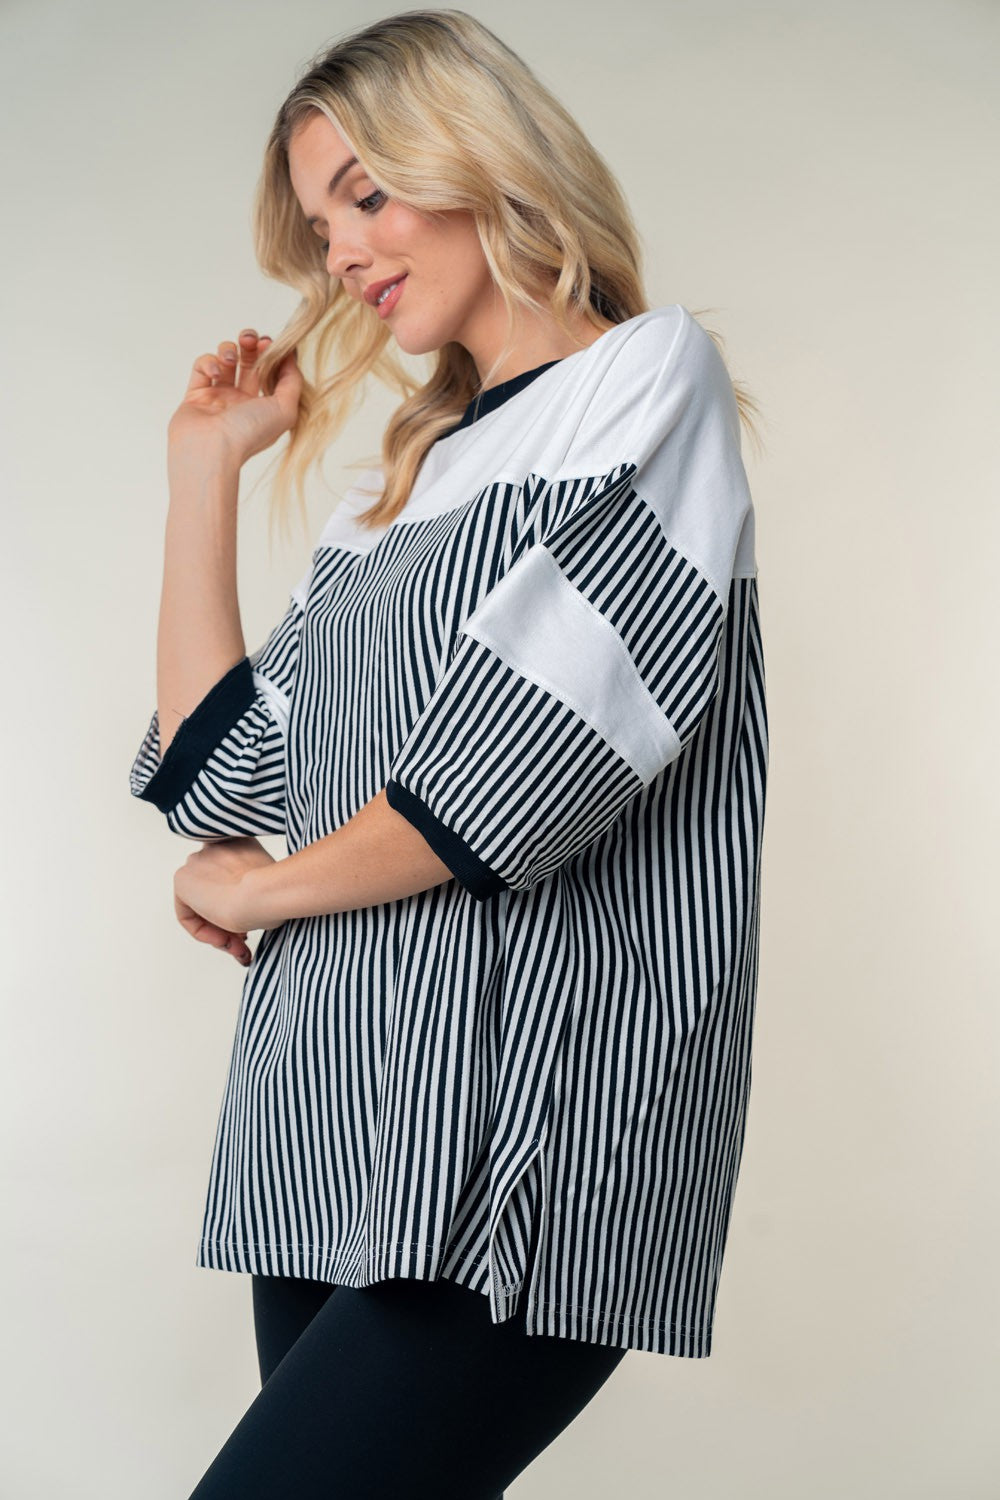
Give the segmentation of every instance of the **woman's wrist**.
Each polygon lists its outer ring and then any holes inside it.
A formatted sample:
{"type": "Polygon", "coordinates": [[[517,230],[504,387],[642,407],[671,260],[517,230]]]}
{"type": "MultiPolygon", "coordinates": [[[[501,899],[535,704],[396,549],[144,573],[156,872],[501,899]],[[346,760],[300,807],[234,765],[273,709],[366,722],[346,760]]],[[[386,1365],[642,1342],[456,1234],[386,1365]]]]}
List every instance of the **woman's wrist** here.
{"type": "Polygon", "coordinates": [[[283,900],[281,870],[282,860],[273,860],[267,864],[263,864],[247,869],[241,876],[237,886],[234,930],[246,931],[269,930],[279,926],[288,919],[290,914],[286,909],[287,901],[283,900]]]}
{"type": "Polygon", "coordinates": [[[242,459],[226,445],[217,443],[197,445],[179,443],[168,445],[167,468],[170,500],[182,500],[192,495],[204,498],[206,493],[213,491],[222,499],[233,500],[237,497],[242,459]]]}

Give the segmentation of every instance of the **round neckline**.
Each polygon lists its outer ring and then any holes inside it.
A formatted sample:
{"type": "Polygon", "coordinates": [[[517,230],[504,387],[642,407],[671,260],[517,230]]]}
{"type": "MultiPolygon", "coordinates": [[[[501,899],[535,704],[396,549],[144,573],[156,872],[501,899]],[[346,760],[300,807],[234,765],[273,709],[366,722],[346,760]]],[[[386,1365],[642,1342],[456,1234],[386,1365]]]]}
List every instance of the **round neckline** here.
{"type": "Polygon", "coordinates": [[[622,335],[623,331],[659,314],[683,306],[677,303],[649,308],[631,318],[610,326],[589,344],[566,355],[543,363],[508,379],[472,398],[459,420],[436,438],[434,446],[473,424],[504,404],[506,400],[518,394],[534,380],[556,365],[570,365],[585,358],[604,341],[622,335]]]}
{"type": "Polygon", "coordinates": [[[497,408],[507,399],[517,393],[544,371],[559,363],[568,356],[562,356],[542,363],[496,384],[479,393],[469,401],[462,416],[457,423],[439,436],[446,436],[467,426],[497,408]]]}

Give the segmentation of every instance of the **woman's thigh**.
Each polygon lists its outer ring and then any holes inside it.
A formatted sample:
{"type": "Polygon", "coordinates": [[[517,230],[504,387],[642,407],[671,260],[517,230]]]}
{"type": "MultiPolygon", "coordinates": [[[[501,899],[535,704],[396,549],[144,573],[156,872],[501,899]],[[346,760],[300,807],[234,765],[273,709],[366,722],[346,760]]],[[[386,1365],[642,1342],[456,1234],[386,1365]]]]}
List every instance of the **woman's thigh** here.
{"type": "Polygon", "coordinates": [[[308,1279],[252,1274],[252,1303],[255,1336],[261,1382],[265,1383],[335,1289],[335,1284],[308,1279]]]}
{"type": "Polygon", "coordinates": [[[493,1325],[487,1297],[451,1282],[395,1278],[364,1288],[333,1287],[271,1374],[192,1495],[190,1500],[271,1500],[275,1494],[295,1495],[298,1500],[475,1500],[493,1500],[581,1411],[622,1360],[627,1350],[527,1332],[520,1317],[493,1325]]]}

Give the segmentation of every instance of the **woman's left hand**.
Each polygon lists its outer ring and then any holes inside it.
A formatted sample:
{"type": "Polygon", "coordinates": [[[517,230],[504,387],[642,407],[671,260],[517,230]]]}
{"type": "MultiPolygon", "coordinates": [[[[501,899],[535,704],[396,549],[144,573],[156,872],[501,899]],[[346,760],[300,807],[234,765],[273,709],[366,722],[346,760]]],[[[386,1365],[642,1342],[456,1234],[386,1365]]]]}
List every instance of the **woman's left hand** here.
{"type": "Polygon", "coordinates": [[[175,911],[182,926],[195,938],[219,946],[218,933],[244,935],[257,926],[249,876],[254,870],[276,862],[255,837],[241,836],[208,842],[190,855],[174,876],[175,911]]]}

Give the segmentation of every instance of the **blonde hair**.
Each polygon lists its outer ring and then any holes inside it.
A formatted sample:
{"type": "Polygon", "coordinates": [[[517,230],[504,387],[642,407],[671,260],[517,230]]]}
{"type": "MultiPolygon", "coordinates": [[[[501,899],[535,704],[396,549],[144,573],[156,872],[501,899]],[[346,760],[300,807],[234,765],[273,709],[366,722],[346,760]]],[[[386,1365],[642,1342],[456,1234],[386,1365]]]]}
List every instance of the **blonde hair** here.
{"type": "MultiPolygon", "coordinates": [[[[364,378],[371,374],[404,397],[385,428],[380,462],[386,483],[379,499],[356,519],[374,528],[390,523],[405,505],[425,455],[438,437],[457,422],[509,353],[513,313],[518,305],[547,311],[575,343],[569,320],[582,318],[602,330],[649,310],[642,283],[640,238],[619,183],[572,117],[518,56],[481,22],[461,10],[410,10],[376,22],[335,43],[314,60],[281,105],[266,147],[253,213],[255,251],[264,273],[298,290],[301,303],[261,359],[262,390],[270,395],[280,360],[295,347],[304,381],[298,420],[273,479],[271,517],[287,520],[292,483],[305,524],[304,476],[346,424],[364,378]],[[471,354],[454,341],[436,351],[433,373],[421,385],[394,354],[391,330],[329,276],[320,240],[307,224],[291,185],[288,155],[290,138],[317,110],[330,119],[379,189],[430,218],[444,209],[471,212],[490,272],[503,298],[508,316],[508,344],[481,381],[471,354]]],[[[752,399],[733,381],[740,417],[752,432],[752,399]]],[[[721,351],[720,336],[706,328],[721,351]]]]}

